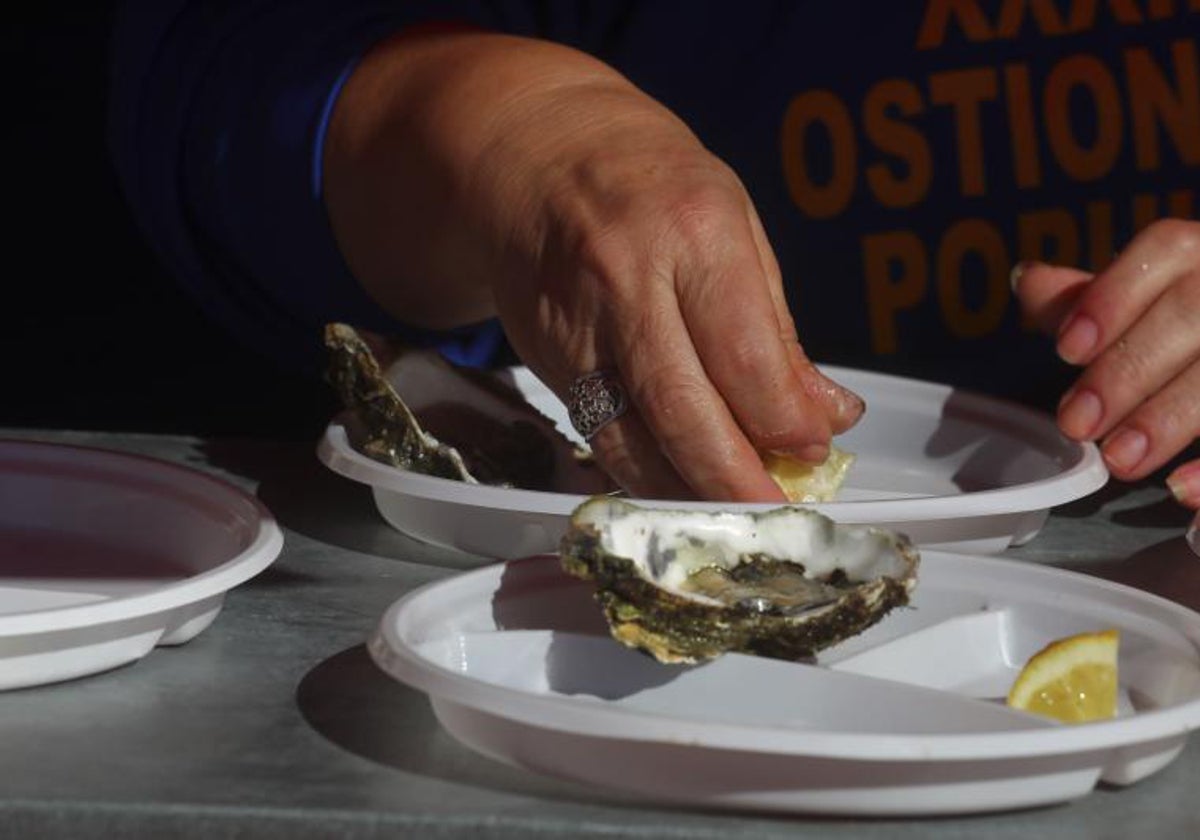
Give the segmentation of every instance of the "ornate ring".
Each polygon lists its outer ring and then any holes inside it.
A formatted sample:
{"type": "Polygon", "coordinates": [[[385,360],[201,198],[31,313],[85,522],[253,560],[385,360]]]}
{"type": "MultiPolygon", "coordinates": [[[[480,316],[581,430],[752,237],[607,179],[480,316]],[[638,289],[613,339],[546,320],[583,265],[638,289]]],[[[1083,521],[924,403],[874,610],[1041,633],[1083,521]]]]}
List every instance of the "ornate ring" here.
{"type": "Polygon", "coordinates": [[[610,371],[600,370],[584,375],[576,379],[569,388],[567,406],[571,423],[579,434],[586,440],[590,440],[601,428],[621,416],[627,409],[628,403],[625,391],[618,379],[610,371]]]}

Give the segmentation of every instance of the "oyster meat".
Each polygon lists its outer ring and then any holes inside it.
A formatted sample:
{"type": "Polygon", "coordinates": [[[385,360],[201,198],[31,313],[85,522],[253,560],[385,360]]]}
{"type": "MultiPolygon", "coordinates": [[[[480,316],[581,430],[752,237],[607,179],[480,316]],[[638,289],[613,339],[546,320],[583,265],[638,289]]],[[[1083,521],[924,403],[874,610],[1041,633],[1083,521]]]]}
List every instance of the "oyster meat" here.
{"type": "Polygon", "coordinates": [[[616,486],[586,451],[561,434],[552,422],[528,403],[517,389],[488,372],[454,365],[435,351],[369,341],[368,336],[345,324],[333,323],[325,328],[325,343],[330,355],[327,377],[352,417],[346,428],[353,446],[368,457],[410,471],[466,482],[591,495],[613,491],[616,486]]]}
{"type": "Polygon", "coordinates": [[[669,663],[697,663],[734,651],[792,660],[810,657],[823,648],[862,632],[894,608],[906,604],[916,581],[919,555],[905,536],[864,525],[841,525],[813,510],[789,506],[761,513],[715,513],[647,508],[617,498],[592,498],[575,509],[560,546],[561,563],[568,573],[593,580],[614,639],[669,663]]]}

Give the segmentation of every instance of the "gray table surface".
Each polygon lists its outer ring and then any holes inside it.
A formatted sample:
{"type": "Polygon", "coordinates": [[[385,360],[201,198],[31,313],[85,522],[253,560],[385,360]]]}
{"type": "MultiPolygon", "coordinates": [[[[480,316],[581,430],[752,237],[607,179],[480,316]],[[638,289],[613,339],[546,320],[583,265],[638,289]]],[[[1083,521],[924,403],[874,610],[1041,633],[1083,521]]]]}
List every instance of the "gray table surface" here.
{"type": "MultiPolygon", "coordinates": [[[[143,453],[218,474],[257,494],[285,528],[284,552],[268,570],[230,593],[215,623],[186,646],[156,649],[134,665],[75,681],[0,694],[0,837],[265,837],[676,837],[1057,838],[1200,837],[1200,739],[1194,738],[1172,766],[1129,789],[1100,789],[1073,803],[1021,812],[935,820],[829,819],[665,808],[501,765],[467,750],[439,728],[425,696],[384,676],[369,659],[362,644],[388,605],[414,587],[478,565],[481,560],[413,542],[382,523],[366,489],[327,472],[307,443],[221,441],[129,434],[9,430],[0,436],[68,442],[143,453]]],[[[1200,564],[1182,542],[1188,515],[1168,498],[1159,481],[1132,487],[1112,483],[1097,494],[1056,510],[1040,536],[1010,556],[1082,570],[1126,582],[1200,609],[1200,564]]]]}

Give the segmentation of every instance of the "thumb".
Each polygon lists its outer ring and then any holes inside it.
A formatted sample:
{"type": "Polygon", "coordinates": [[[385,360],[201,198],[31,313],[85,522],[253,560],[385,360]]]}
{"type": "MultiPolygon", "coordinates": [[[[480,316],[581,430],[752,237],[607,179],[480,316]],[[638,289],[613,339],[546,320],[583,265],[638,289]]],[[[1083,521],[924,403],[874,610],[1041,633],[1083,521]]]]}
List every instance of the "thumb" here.
{"type": "Polygon", "coordinates": [[[1011,275],[1012,289],[1019,302],[1026,317],[1040,329],[1046,332],[1055,332],[1063,319],[1095,275],[1079,269],[1056,266],[1034,261],[1018,263],[1011,275]]]}

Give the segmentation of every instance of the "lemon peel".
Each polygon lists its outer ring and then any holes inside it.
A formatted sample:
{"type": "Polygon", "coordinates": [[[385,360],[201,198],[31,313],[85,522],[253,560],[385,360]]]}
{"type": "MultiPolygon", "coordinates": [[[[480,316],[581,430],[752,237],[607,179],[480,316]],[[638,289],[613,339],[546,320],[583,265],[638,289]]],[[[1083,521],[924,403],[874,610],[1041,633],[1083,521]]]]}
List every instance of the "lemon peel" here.
{"type": "Polygon", "coordinates": [[[1010,689],[1006,702],[1011,707],[1067,723],[1080,723],[1115,718],[1117,707],[1118,681],[1117,668],[1119,637],[1117,629],[1077,634],[1050,643],[1029,659],[1010,689]]]}

